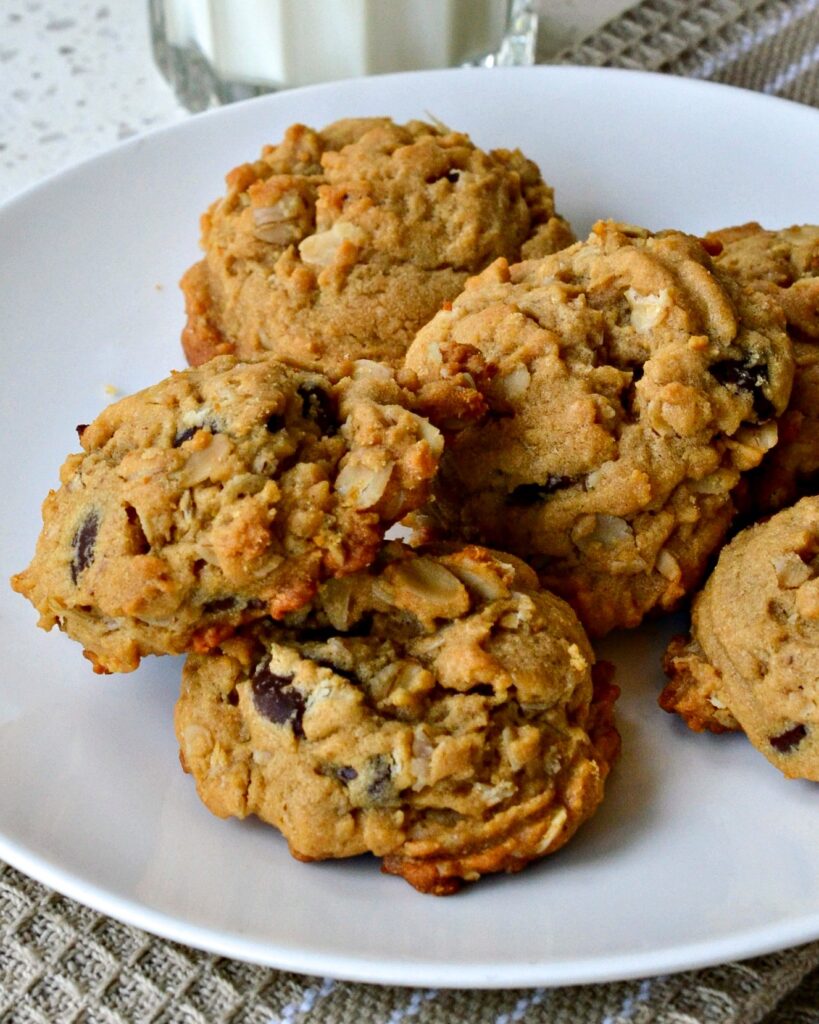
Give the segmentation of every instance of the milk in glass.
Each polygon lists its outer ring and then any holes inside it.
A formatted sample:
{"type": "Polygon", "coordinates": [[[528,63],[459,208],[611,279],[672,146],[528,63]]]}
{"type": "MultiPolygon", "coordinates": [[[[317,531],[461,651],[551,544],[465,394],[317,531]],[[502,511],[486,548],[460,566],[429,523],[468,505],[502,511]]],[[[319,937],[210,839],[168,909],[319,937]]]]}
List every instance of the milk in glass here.
{"type": "Polygon", "coordinates": [[[219,79],[271,88],[295,86],[385,72],[454,66],[496,50],[504,32],[508,4],[503,0],[153,0],[163,13],[166,42],[182,51],[194,45],[219,79]]]}

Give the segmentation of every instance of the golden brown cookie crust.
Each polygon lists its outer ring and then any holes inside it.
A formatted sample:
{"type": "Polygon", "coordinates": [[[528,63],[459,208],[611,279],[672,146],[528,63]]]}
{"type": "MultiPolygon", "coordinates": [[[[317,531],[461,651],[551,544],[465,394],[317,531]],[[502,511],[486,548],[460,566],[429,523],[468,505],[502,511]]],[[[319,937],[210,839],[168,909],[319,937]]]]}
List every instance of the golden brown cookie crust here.
{"type": "Polygon", "coordinates": [[[663,667],[669,680],[657,701],[665,711],[679,715],[691,730],[697,732],[707,731],[718,734],[728,731],[736,731],[742,728],[725,704],[721,696],[720,673],[704,659],[702,650],[698,643],[685,636],[678,636],[671,641],[663,659],[663,667]]]}
{"type": "Polygon", "coordinates": [[[181,279],[188,313],[182,339],[187,359],[195,366],[220,353],[233,352],[243,357],[267,351],[340,378],[354,359],[366,357],[398,366],[416,330],[461,289],[464,280],[499,256],[543,255],[574,241],[567,223],[555,214],[552,190],[543,181],[536,166],[518,151],[477,149],[466,135],[417,121],[401,126],[385,118],[343,120],[318,131],[297,124],[288,129],[280,145],[266,147],[257,161],[237,167],[227,175],[227,193],[202,217],[202,246],[206,256],[181,279]]]}
{"type": "Polygon", "coordinates": [[[392,543],[372,568],[322,586],[310,611],[291,617],[285,627],[254,627],[223,645],[221,654],[189,657],[175,719],[184,768],[193,774],[200,797],[217,816],[257,816],[282,831],[295,857],[305,860],[352,856],[368,851],[383,859],[383,871],[401,875],[422,892],[447,894],[488,872],[515,871],[563,845],[600,804],[605,779],[620,747],[611,712],[617,692],[605,667],[592,679],[593,653],[570,606],[539,587],[535,574],[515,558],[473,546],[413,550],[392,543]]]}
{"type": "Polygon", "coordinates": [[[425,499],[444,443],[437,429],[399,404],[408,400],[385,367],[358,364],[355,375],[334,386],[326,377],[269,359],[243,363],[225,355],[200,368],[185,371],[108,407],[92,424],[81,428],[82,453],[70,456],[62,468],[60,490],[51,492],[43,505],[43,528],[32,565],[11,583],[37,607],[43,628],[58,626],[81,643],[98,671],[131,671],[144,655],[209,649],[242,623],[268,615],[278,618],[309,601],[322,579],[356,571],[374,558],[386,529],[425,499]]]}
{"type": "Polygon", "coordinates": [[[723,551],[713,573],[693,605],[691,639],[673,643],[665,662],[670,681],[663,706],[678,711],[692,728],[714,728],[707,720],[707,711],[699,718],[690,711],[705,694],[729,729],[732,718],[762,754],[788,777],[819,781],[819,550],[819,498],[808,497],[763,523],[741,531],[723,551]]]}
{"type": "Polygon", "coordinates": [[[756,466],[776,440],[774,417],[787,404],[794,363],[779,308],[763,294],[744,289],[714,267],[698,240],[673,231],[653,235],[639,228],[600,222],[586,241],[548,257],[511,266],[501,260],[470,281],[456,301],[419,332],[404,364],[423,396],[446,380],[474,382],[488,403],[488,416],[451,434],[424,522],[426,532],[440,530],[509,549],[533,562],[546,586],[568,598],[591,633],[598,636],[617,626],[636,626],[650,609],[670,609],[696,584],[734,515],[732,495],[742,472],[756,466]]]}

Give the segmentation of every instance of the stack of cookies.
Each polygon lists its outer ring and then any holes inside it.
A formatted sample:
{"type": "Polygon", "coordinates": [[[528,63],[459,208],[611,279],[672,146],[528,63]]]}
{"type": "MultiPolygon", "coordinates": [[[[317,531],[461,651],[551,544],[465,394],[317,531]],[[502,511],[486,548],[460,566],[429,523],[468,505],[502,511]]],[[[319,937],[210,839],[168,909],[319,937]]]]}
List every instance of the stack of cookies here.
{"type": "MultiPolygon", "coordinates": [[[[191,368],[111,406],[78,433],[83,451],[69,457],[43,507],[43,529],[32,564],[11,583],[37,607],[43,628],[58,627],[80,642],[97,672],[131,671],[148,654],[187,654],[175,723],[183,762],[207,807],[220,817],[255,815],[282,831],[295,857],[307,860],[371,853],[421,891],[445,895],[489,872],[515,871],[563,845],[598,807],[620,744],[612,714],[618,690],[588,640],[675,607],[698,587],[736,519],[779,508],[806,492],[819,466],[819,417],[812,378],[819,337],[819,228],[768,232],[753,224],[700,238],[603,221],[577,243],[536,166],[517,151],[478,149],[467,136],[440,125],[372,118],[340,121],[318,132],[297,124],[255,161],[229,172],[226,193],[202,218],[203,259],[182,277],[188,317],[181,341],[191,368]],[[384,537],[401,523],[404,541],[384,537]]],[[[692,637],[672,643],[662,704],[697,729],[740,729],[786,774],[819,779],[819,675],[800,666],[819,652],[819,499],[807,499],[731,542],[695,606],[692,637]],[[718,611],[729,593],[739,628],[718,611]]]]}
{"type": "Polygon", "coordinates": [[[756,748],[787,777],[819,781],[819,500],[819,337],[819,226],[800,226],[774,232],[754,223],[711,233],[703,242],[715,255],[716,264],[728,272],[746,291],[767,294],[783,312],[794,355],[795,375],[787,410],[772,422],[777,442],[760,466],[746,477],[740,502],[741,519],[753,521],[723,549],[713,573],[693,602],[691,636],[674,639],[665,656],[665,668],[670,680],[660,698],[661,707],[679,714],[694,731],[744,731],[756,748]]]}

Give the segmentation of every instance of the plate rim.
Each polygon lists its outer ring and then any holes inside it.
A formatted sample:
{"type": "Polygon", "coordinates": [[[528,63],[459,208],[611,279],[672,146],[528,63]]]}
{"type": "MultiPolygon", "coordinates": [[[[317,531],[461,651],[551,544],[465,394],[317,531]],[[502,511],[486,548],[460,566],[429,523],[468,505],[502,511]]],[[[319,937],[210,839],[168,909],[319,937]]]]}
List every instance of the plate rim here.
{"type": "Polygon", "coordinates": [[[476,76],[490,74],[499,78],[512,76],[559,77],[567,73],[591,77],[634,78],[651,80],[665,87],[670,82],[671,88],[700,89],[731,94],[763,104],[769,104],[819,118],[819,109],[788,98],[768,94],[732,84],[637,68],[606,67],[572,64],[536,64],[531,66],[487,68],[461,67],[387,73],[309,85],[276,91],[191,113],[172,123],[154,126],[58,169],[12,193],[0,202],[0,217],[6,210],[59,180],[84,171],[87,166],[110,159],[130,149],[136,149],[169,133],[177,133],[189,124],[230,117],[233,111],[246,109],[252,105],[276,105],[279,100],[296,95],[311,96],[366,82],[461,76],[476,76]]]}
{"type": "Polygon", "coordinates": [[[546,965],[537,960],[499,967],[485,962],[451,965],[421,959],[408,964],[396,958],[381,960],[311,951],[249,940],[188,923],[75,878],[41,856],[27,852],[0,834],[0,859],[36,881],[92,909],[166,941],[176,942],[213,955],[307,976],[347,982],[417,988],[501,990],[538,987],[561,988],[575,985],[602,984],[671,975],[725,964],[796,947],[819,939],[819,912],[796,925],[792,924],[752,928],[717,940],[695,942],[656,952],[578,959],[546,965]]]}

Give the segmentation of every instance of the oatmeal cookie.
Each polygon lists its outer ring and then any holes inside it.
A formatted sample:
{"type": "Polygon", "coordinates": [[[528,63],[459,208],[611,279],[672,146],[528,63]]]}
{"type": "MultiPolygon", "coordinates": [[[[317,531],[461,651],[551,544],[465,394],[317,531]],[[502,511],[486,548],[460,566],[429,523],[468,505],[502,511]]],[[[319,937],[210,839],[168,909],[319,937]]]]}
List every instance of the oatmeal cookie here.
{"type": "Polygon", "coordinates": [[[400,126],[385,118],[341,120],[320,131],[297,124],[288,129],[280,145],[266,147],[257,161],[239,166],[227,175],[227,192],[202,218],[202,246],[206,256],[182,277],[188,319],[181,338],[188,361],[198,365],[218,353],[231,352],[243,357],[265,350],[337,377],[346,373],[350,360],[363,357],[398,365],[416,330],[461,289],[464,281],[500,255],[519,260],[522,252],[534,255],[555,251],[574,240],[566,222],[555,214],[553,195],[535,165],[516,150],[481,151],[464,134],[416,121],[400,126]]]}
{"type": "Polygon", "coordinates": [[[661,707],[678,713],[694,731],[742,729],[760,752],[788,777],[819,781],[819,497],[809,497],[760,524],[741,531],[721,553],[717,566],[693,604],[691,638],[677,638],[666,653],[665,668],[671,680],[660,698],[661,707]]]}
{"type": "Polygon", "coordinates": [[[188,656],[175,719],[182,760],[207,808],[221,817],[255,815],[278,828],[299,860],[347,857],[370,852],[383,859],[383,871],[400,875],[424,893],[447,894],[489,872],[514,871],[564,845],[601,802],[606,776],[620,748],[611,712],[617,693],[606,666],[596,666],[588,640],[568,604],[540,588],[533,572],[516,558],[473,546],[415,550],[396,543],[385,545],[378,562],[368,570],[323,584],[309,611],[291,616],[285,624],[256,624],[222,644],[220,653],[188,656]]]}
{"type": "Polygon", "coordinates": [[[780,309],[764,294],[745,289],[714,267],[698,240],[675,231],[657,234],[613,223],[597,223],[588,240],[548,257],[511,266],[501,259],[469,283],[457,300],[422,329],[408,352],[405,367],[423,394],[447,381],[474,381],[490,406],[487,417],[454,433],[444,453],[431,504],[420,521],[428,536],[443,532],[508,549],[532,562],[545,586],[570,600],[588,631],[599,636],[616,626],[636,626],[650,609],[670,609],[698,580],[733,516],[732,492],[744,471],[756,466],[777,437],[775,418],[784,409],[792,386],[793,360],[780,309]]]}
{"type": "Polygon", "coordinates": [[[721,696],[720,676],[716,669],[705,661],[700,645],[687,636],[675,636],[664,654],[663,665],[668,681],[657,701],[666,712],[678,714],[690,729],[697,732],[707,731],[718,734],[730,731],[740,731],[741,727],[721,696]]]}
{"type": "Polygon", "coordinates": [[[321,580],[355,571],[373,560],[385,530],[425,498],[444,442],[429,422],[397,404],[405,397],[384,366],[334,385],[321,375],[267,359],[243,363],[225,355],[198,369],[185,371],[107,408],[91,425],[78,428],[83,452],[71,455],[61,469],[61,488],[48,494],[43,507],[43,527],[32,566],[12,579],[12,587],[33,601],[45,629],[57,625],[80,643],[98,671],[130,671],[145,654],[175,653],[212,646],[240,624],[267,615],[277,618],[309,601],[321,580]]]}
{"type": "Polygon", "coordinates": [[[779,443],[750,479],[751,504],[757,513],[769,513],[790,504],[799,497],[819,491],[819,225],[794,226],[780,231],[764,230],[757,222],[713,232],[705,238],[706,246],[716,251],[715,263],[744,284],[766,292],[782,306],[787,320],[787,329],[794,345],[796,371],[792,396],[786,411],[779,421],[779,443]]]}

